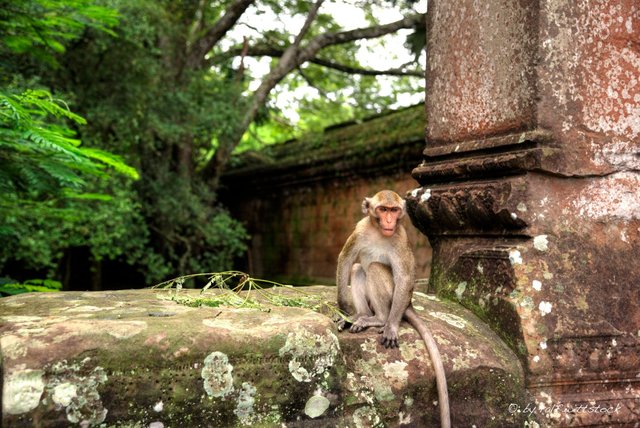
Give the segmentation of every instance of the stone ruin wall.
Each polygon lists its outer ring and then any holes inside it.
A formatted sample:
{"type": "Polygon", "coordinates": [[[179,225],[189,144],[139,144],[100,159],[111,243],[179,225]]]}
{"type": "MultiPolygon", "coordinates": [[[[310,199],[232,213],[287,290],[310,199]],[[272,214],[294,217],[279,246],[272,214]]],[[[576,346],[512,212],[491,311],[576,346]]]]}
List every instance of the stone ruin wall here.
{"type": "MultiPolygon", "coordinates": [[[[246,262],[248,270],[258,277],[271,278],[281,278],[300,282],[335,283],[336,258],[356,223],[362,218],[361,203],[365,196],[370,196],[382,189],[392,189],[403,195],[415,187],[415,181],[406,175],[329,181],[299,186],[291,186],[249,198],[233,205],[233,214],[244,221],[251,236],[250,247],[246,262]]],[[[430,271],[431,249],[427,238],[412,225],[409,218],[405,217],[404,224],[413,245],[417,268],[416,277],[423,280],[424,287],[430,271]]]]}
{"type": "Polygon", "coordinates": [[[636,426],[640,418],[638,375],[640,368],[640,269],[635,261],[640,248],[640,5],[634,0],[607,1],[575,0],[516,1],[504,0],[450,2],[430,0],[427,30],[427,142],[424,162],[412,171],[421,186],[408,201],[411,218],[430,238],[434,249],[432,285],[440,294],[454,298],[487,320],[520,353],[526,373],[528,390],[543,426],[636,426]]]}

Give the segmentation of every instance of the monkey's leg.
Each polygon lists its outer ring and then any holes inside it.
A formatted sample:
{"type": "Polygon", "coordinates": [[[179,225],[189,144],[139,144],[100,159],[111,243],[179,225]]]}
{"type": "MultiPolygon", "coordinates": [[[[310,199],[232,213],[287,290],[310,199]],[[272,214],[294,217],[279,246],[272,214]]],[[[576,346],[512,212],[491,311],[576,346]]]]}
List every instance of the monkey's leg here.
{"type": "Polygon", "coordinates": [[[368,268],[366,275],[366,294],[368,301],[368,306],[373,312],[373,316],[370,312],[368,316],[359,317],[354,323],[351,328],[351,332],[358,332],[369,327],[381,327],[385,325],[391,306],[391,302],[393,294],[393,280],[390,268],[380,263],[371,263],[368,268]]]}

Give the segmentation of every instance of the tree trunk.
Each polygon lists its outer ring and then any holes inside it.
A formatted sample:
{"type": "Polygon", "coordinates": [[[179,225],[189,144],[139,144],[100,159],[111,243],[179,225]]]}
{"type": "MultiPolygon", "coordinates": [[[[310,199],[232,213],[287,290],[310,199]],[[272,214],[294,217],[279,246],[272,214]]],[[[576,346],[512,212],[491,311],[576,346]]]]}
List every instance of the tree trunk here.
{"type": "Polygon", "coordinates": [[[91,255],[91,266],[90,270],[91,274],[90,283],[90,289],[93,291],[98,291],[102,290],[102,264],[101,260],[96,259],[91,255]]]}

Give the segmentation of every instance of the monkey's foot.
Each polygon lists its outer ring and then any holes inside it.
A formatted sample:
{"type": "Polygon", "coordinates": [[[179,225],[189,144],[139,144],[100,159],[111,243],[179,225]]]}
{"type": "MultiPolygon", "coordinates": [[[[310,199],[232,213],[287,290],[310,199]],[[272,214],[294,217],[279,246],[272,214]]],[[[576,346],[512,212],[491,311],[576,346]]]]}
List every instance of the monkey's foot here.
{"type": "Polygon", "coordinates": [[[349,332],[357,333],[369,327],[379,327],[384,326],[385,323],[381,320],[374,316],[362,316],[357,319],[352,325],[349,332]]]}
{"type": "Polygon", "coordinates": [[[398,336],[397,329],[392,328],[392,327],[387,325],[382,329],[380,330],[381,336],[379,342],[386,348],[395,348],[399,347],[398,336]]]}

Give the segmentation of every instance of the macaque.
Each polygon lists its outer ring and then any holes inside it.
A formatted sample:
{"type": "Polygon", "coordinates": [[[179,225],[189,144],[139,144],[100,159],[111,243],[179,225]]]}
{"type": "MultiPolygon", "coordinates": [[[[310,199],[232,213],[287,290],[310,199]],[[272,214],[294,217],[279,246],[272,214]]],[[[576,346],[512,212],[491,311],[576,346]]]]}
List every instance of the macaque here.
{"type": "MultiPolygon", "coordinates": [[[[365,198],[362,204],[362,211],[366,216],[358,222],[354,230],[347,240],[338,258],[336,278],[339,308],[346,314],[351,314],[350,329],[351,333],[358,333],[369,327],[380,327],[380,343],[387,348],[398,347],[398,331],[400,322],[403,318],[417,330],[425,343],[434,367],[439,398],[441,427],[450,427],[449,401],[445,374],[440,354],[435,341],[424,321],[417,315],[411,304],[414,285],[415,259],[404,228],[399,221],[405,216],[405,201],[394,191],[384,190],[369,198],[365,198]]],[[[343,318],[338,325],[339,330],[346,328],[347,322],[343,318]]]]}

